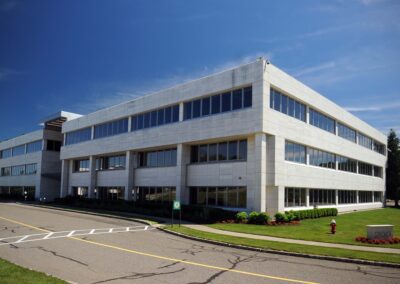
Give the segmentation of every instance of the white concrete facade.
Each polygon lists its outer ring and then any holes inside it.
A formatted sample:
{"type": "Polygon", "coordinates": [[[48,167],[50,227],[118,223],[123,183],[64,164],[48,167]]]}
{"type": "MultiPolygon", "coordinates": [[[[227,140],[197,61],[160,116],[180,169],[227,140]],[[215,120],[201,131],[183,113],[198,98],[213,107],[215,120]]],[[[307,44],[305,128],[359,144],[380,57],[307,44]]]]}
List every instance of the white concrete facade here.
{"type": "MultiPolygon", "coordinates": [[[[229,207],[234,210],[259,211],[267,211],[272,214],[278,211],[311,208],[308,197],[305,205],[298,208],[285,207],[285,188],[303,188],[308,195],[309,189],[343,190],[358,191],[379,192],[383,194],[385,190],[385,174],[386,156],[314,126],[309,123],[299,120],[270,108],[270,88],[276,89],[310,107],[346,125],[386,146],[386,137],[380,132],[261,58],[252,63],[206,77],[83,116],[63,123],[61,133],[66,134],[80,129],[91,128],[92,139],[79,143],[66,145],[61,148],[62,174],[60,197],[75,193],[73,188],[82,187],[88,188],[88,197],[95,197],[94,192],[97,187],[121,187],[125,190],[123,197],[129,201],[132,197],[132,191],[140,187],[174,187],[176,191],[176,198],[187,204],[191,199],[191,187],[246,187],[246,204],[244,208],[229,207]],[[371,176],[291,162],[285,160],[285,140],[315,148],[376,166],[382,168],[383,177],[371,176]],[[184,103],[193,100],[246,87],[252,87],[252,100],[251,107],[185,120],[184,115],[184,103]],[[245,160],[202,163],[191,163],[191,150],[193,145],[197,145],[224,142],[235,140],[247,140],[247,154],[245,160]],[[131,127],[134,115],[172,105],[179,105],[179,122],[132,131],[131,127]],[[139,162],[139,153],[172,148],[176,149],[176,164],[168,167],[140,167],[139,162]],[[94,139],[94,126],[123,118],[128,118],[128,131],[121,134],[94,139]],[[96,158],[106,156],[121,156],[125,156],[125,168],[114,170],[96,170],[96,158]],[[74,167],[75,160],[89,160],[89,171],[77,172],[74,167]]],[[[382,206],[382,202],[339,204],[336,193],[336,202],[326,207],[336,207],[343,211],[382,206]]]]}

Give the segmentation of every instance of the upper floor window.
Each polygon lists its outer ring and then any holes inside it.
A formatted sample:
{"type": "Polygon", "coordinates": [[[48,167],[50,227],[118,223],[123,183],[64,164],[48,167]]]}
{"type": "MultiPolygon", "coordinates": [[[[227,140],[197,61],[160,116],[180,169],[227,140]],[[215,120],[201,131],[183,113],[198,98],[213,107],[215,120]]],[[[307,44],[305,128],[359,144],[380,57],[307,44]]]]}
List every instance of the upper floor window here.
{"type": "Polygon", "coordinates": [[[335,154],[311,148],[308,148],[309,156],[309,161],[310,165],[311,165],[328,168],[335,169],[335,154]]]}
{"type": "Polygon", "coordinates": [[[367,163],[361,162],[359,160],[358,165],[358,172],[359,174],[368,175],[372,176],[372,165],[367,163]]]}
{"type": "Polygon", "coordinates": [[[177,160],[177,150],[175,149],[168,149],[164,150],[144,152],[139,153],[139,166],[142,167],[163,167],[176,166],[177,160]]]}
{"type": "Polygon", "coordinates": [[[374,151],[383,155],[385,155],[385,145],[378,142],[374,140],[373,143],[373,149],[374,151]]]}
{"type": "Polygon", "coordinates": [[[67,145],[74,144],[86,141],[91,140],[91,127],[87,127],[89,128],[86,128],[74,131],[68,132],[66,134],[65,144],[67,145]]]}
{"type": "Polygon", "coordinates": [[[11,174],[12,176],[16,176],[25,175],[25,165],[17,165],[19,166],[15,166],[11,167],[11,174]]]}
{"type": "Polygon", "coordinates": [[[306,164],[306,147],[303,145],[298,144],[286,141],[285,142],[285,160],[300,163],[306,164]]]}
{"type": "Polygon", "coordinates": [[[17,146],[12,148],[12,156],[16,156],[25,154],[25,144],[23,145],[17,146]]]}
{"type": "Polygon", "coordinates": [[[94,127],[94,139],[111,136],[123,133],[128,132],[128,118],[124,118],[119,120],[118,120],[101,124],[94,127]]]}
{"type": "Polygon", "coordinates": [[[86,160],[75,160],[74,163],[74,172],[88,172],[90,169],[89,163],[89,159],[84,159],[86,160]]]}
{"type": "Polygon", "coordinates": [[[372,149],[372,144],[373,140],[370,138],[360,133],[358,135],[358,144],[369,149],[372,149]]]}
{"type": "Polygon", "coordinates": [[[247,140],[242,140],[238,141],[233,141],[215,143],[196,145],[191,146],[191,163],[203,163],[221,161],[247,160],[247,140]]]}
{"type": "Polygon", "coordinates": [[[374,172],[374,176],[377,177],[378,177],[382,178],[383,176],[383,172],[382,167],[376,166],[373,167],[374,172]]]}
{"type": "Polygon", "coordinates": [[[132,121],[131,130],[134,131],[146,128],[154,127],[172,123],[179,121],[179,105],[178,104],[163,108],[132,116],[132,121]]]}
{"type": "Polygon", "coordinates": [[[305,122],[306,120],[306,106],[298,101],[292,98],[287,96],[276,90],[272,88],[270,90],[270,108],[271,108],[278,111],[295,118],[305,122]]]}
{"type": "Polygon", "coordinates": [[[344,138],[352,142],[356,143],[356,131],[351,128],[348,127],[343,124],[339,123],[338,124],[338,134],[339,136],[344,138]]]}
{"type": "Polygon", "coordinates": [[[231,91],[223,92],[225,93],[210,96],[198,99],[184,103],[184,120],[187,120],[200,117],[205,116],[246,108],[252,106],[252,87],[245,87],[247,88],[242,88],[231,91]]]}
{"type": "Polygon", "coordinates": [[[311,108],[310,109],[310,124],[327,131],[332,133],[335,134],[335,120],[311,108]]]}
{"type": "Polygon", "coordinates": [[[59,152],[61,147],[61,141],[47,140],[47,141],[46,145],[47,143],[46,150],[49,151],[54,151],[59,152]]]}
{"type": "Polygon", "coordinates": [[[1,151],[0,152],[0,159],[3,159],[8,158],[12,156],[12,150],[10,147],[9,149],[5,149],[1,151]]]}
{"type": "Polygon", "coordinates": [[[33,164],[27,164],[25,167],[25,174],[28,175],[33,175],[37,173],[37,164],[35,163],[33,164]]]}
{"type": "Polygon", "coordinates": [[[357,161],[346,157],[341,156],[337,156],[338,165],[338,169],[342,171],[344,171],[356,173],[357,171],[357,161]]]}
{"type": "Polygon", "coordinates": [[[39,141],[36,141],[26,144],[26,153],[30,153],[37,152],[42,150],[42,140],[37,140],[39,141]]]}
{"type": "Polygon", "coordinates": [[[117,156],[100,157],[96,159],[96,170],[110,170],[125,169],[126,165],[126,156],[124,155],[119,155],[117,156]]]}
{"type": "Polygon", "coordinates": [[[10,176],[11,174],[11,167],[5,167],[1,168],[1,176],[10,176]]]}

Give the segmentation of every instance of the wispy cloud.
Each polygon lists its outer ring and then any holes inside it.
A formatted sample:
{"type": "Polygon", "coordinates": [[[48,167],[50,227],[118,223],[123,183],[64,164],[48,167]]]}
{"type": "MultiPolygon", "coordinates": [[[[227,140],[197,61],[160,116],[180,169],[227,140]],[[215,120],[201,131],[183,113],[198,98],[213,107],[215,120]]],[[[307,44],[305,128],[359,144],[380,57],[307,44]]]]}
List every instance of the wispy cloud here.
{"type": "Polygon", "coordinates": [[[0,4],[0,11],[2,11],[7,12],[15,9],[16,7],[17,9],[18,1],[16,0],[3,0],[0,4]]]}
{"type": "Polygon", "coordinates": [[[294,73],[293,76],[300,77],[298,76],[303,76],[309,74],[310,74],[324,70],[329,69],[336,67],[336,63],[333,61],[329,62],[328,62],[320,64],[313,66],[303,68],[294,73]]]}
{"type": "Polygon", "coordinates": [[[24,72],[19,71],[6,68],[1,68],[0,66],[0,81],[8,79],[9,76],[22,74],[24,72]]]}
{"type": "Polygon", "coordinates": [[[378,104],[359,106],[350,106],[344,107],[347,111],[354,112],[367,112],[372,111],[374,112],[387,110],[396,109],[400,108],[400,101],[394,101],[396,102],[392,102],[384,104],[378,104]]]}

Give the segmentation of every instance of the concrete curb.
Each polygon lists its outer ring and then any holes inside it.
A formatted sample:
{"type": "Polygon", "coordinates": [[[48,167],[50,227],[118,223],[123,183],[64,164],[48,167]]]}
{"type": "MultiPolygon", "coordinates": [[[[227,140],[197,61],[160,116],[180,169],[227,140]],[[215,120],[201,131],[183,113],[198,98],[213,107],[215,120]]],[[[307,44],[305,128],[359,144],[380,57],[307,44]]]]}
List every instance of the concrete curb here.
{"type": "Polygon", "coordinates": [[[144,219],[138,219],[138,218],[119,215],[111,214],[96,212],[81,211],[76,209],[64,208],[50,206],[34,204],[30,204],[16,203],[18,204],[28,206],[36,207],[40,208],[57,210],[62,211],[76,213],[85,214],[95,216],[106,217],[111,218],[115,218],[128,221],[132,221],[147,225],[153,226],[155,225],[153,221],[148,220],[144,219]]]}
{"type": "Polygon", "coordinates": [[[317,255],[302,253],[283,251],[261,248],[253,247],[242,245],[233,244],[219,241],[211,240],[198,237],[191,236],[176,232],[171,231],[161,227],[156,228],[166,233],[170,234],[184,238],[194,240],[211,244],[234,248],[238,249],[242,249],[252,251],[269,253],[282,255],[299,257],[317,259],[334,261],[357,264],[378,266],[383,267],[400,268],[400,264],[375,261],[356,259],[347,258],[330,256],[317,255]]]}

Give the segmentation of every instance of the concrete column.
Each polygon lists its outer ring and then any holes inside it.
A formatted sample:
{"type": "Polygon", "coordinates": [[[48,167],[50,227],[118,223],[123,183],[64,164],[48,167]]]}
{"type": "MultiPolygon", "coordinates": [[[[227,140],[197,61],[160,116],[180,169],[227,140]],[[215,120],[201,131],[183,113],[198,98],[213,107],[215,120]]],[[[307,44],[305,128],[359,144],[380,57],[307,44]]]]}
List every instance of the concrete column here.
{"type": "MultiPolygon", "coordinates": [[[[99,196],[95,196],[94,191],[96,187],[97,174],[96,173],[96,159],[94,156],[90,156],[89,163],[89,167],[90,167],[89,171],[90,177],[88,193],[88,198],[99,198],[97,197],[99,196]]],[[[97,194],[98,195],[98,191],[97,194]]]]}
{"type": "Polygon", "coordinates": [[[266,212],[266,193],[267,189],[266,178],[266,163],[267,165],[266,157],[267,141],[265,133],[258,133],[255,135],[254,156],[253,162],[255,163],[254,168],[254,187],[253,194],[254,192],[253,206],[255,211],[266,212]]]}
{"type": "Polygon", "coordinates": [[[310,122],[310,110],[308,105],[306,105],[306,123],[309,124],[310,122]]]}
{"type": "Polygon", "coordinates": [[[184,103],[182,102],[180,103],[179,104],[179,121],[183,121],[184,113],[184,103]]]}
{"type": "Polygon", "coordinates": [[[335,135],[338,135],[338,121],[335,120],[335,135]]]}
{"type": "Polygon", "coordinates": [[[359,164],[357,160],[356,162],[356,172],[358,175],[359,171],[359,164]]]}
{"type": "Polygon", "coordinates": [[[309,147],[306,147],[306,165],[309,165],[310,164],[310,160],[309,147]]]}
{"type": "Polygon", "coordinates": [[[126,176],[125,181],[126,179],[125,190],[125,194],[124,199],[127,200],[132,200],[132,191],[134,184],[134,155],[133,151],[127,151],[126,154],[126,166],[125,173],[126,171],[126,176]]]}
{"type": "Polygon", "coordinates": [[[69,176],[70,166],[70,161],[68,160],[62,160],[61,163],[61,177],[60,196],[62,198],[68,195],[69,176]]]}
{"type": "Polygon", "coordinates": [[[339,204],[339,190],[335,190],[335,205],[338,206],[339,204]]]}
{"type": "Polygon", "coordinates": [[[190,147],[187,145],[182,144],[178,144],[177,147],[177,170],[176,193],[176,199],[181,201],[184,205],[189,203],[189,191],[186,187],[187,167],[188,162],[189,164],[190,158],[190,147]]]}
{"type": "Polygon", "coordinates": [[[374,192],[372,192],[372,203],[374,203],[375,202],[374,197],[374,192]]]}
{"type": "Polygon", "coordinates": [[[274,216],[277,212],[282,212],[284,211],[285,201],[285,187],[283,186],[267,186],[266,193],[268,197],[266,201],[266,210],[267,212],[270,216],[274,216]]]}
{"type": "Polygon", "coordinates": [[[358,205],[359,201],[359,191],[356,191],[356,202],[358,205]]]}
{"type": "Polygon", "coordinates": [[[132,118],[130,115],[128,118],[128,132],[131,132],[132,118]]]}
{"type": "Polygon", "coordinates": [[[306,192],[306,207],[309,207],[310,205],[310,191],[307,187],[306,192]]]}
{"type": "Polygon", "coordinates": [[[91,126],[91,140],[95,139],[94,138],[94,126],[91,126]]]}

